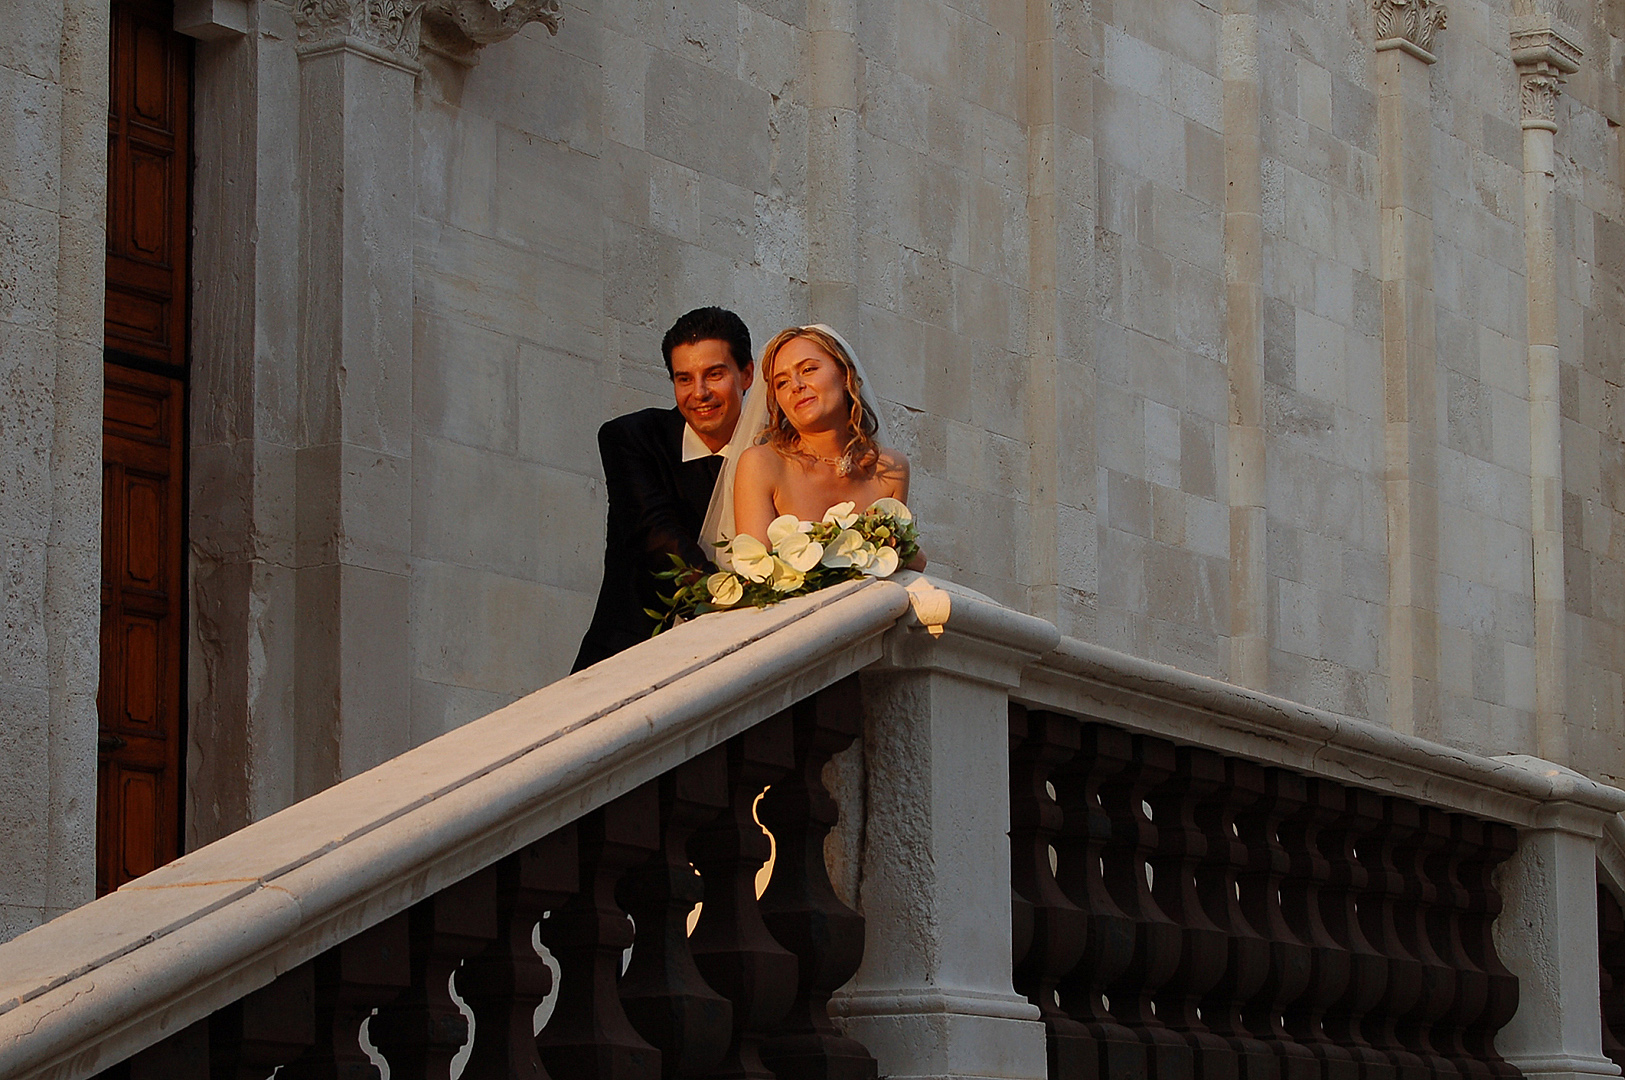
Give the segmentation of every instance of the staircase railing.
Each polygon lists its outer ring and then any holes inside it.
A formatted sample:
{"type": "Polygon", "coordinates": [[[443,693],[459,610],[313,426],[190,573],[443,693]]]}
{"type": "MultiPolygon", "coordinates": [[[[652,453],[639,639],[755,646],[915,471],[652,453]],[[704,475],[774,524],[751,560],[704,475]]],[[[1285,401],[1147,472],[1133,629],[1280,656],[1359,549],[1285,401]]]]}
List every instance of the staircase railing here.
{"type": "Polygon", "coordinates": [[[697,620],[264,820],[0,947],[0,1077],[371,1077],[385,1060],[391,1077],[748,1077],[1185,1078],[1256,1080],[1608,1075],[1599,1008],[1597,858],[1625,794],[1537,760],[1483,758],[1087,645],[968,591],[906,575],[899,581],[854,583],[770,609],[697,620]],[[757,880],[771,843],[777,847],[764,892],[757,880]]]}

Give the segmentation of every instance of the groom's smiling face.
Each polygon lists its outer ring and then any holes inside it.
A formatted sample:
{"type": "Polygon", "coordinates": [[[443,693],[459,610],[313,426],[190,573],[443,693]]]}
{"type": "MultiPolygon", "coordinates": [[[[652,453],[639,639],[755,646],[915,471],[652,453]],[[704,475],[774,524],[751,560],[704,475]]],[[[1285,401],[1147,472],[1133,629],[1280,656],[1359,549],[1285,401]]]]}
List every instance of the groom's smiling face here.
{"type": "Polygon", "coordinates": [[[743,395],[752,383],[753,365],[748,361],[742,369],[735,365],[730,346],[722,340],[709,339],[674,347],[670,350],[674,393],[679,412],[711,451],[716,452],[724,446],[732,435],[741,414],[743,395]]]}

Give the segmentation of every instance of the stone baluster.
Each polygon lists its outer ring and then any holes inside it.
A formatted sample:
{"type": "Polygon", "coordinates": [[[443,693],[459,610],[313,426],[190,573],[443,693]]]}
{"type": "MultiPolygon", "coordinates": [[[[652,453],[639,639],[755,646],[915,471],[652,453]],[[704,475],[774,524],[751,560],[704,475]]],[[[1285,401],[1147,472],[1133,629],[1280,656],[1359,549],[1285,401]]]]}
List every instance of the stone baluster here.
{"type": "Polygon", "coordinates": [[[1455,974],[1435,949],[1429,930],[1430,919],[1439,899],[1434,864],[1451,844],[1449,816],[1432,808],[1420,808],[1420,827],[1397,850],[1396,859],[1406,884],[1396,907],[1396,926],[1405,949],[1421,964],[1422,991],[1415,1005],[1400,1017],[1395,1030],[1402,1044],[1419,1056],[1432,1077],[1456,1077],[1455,1067],[1432,1045],[1432,1026],[1449,1011],[1455,993],[1455,974]]]}
{"type": "Polygon", "coordinates": [[[314,961],[315,983],[315,1041],[308,1051],[279,1071],[278,1080],[371,1080],[378,1072],[360,1046],[358,1035],[361,1025],[377,1009],[387,1006],[411,986],[411,937],[408,912],[402,912],[322,953],[314,961]]]}
{"type": "Polygon", "coordinates": [[[1212,797],[1197,804],[1196,819],[1207,839],[1207,854],[1196,870],[1198,894],[1206,913],[1227,937],[1227,960],[1224,972],[1201,1001],[1201,1016],[1208,1028],[1227,1042],[1235,1056],[1238,1080],[1276,1080],[1279,1068],[1274,1051],[1247,1028],[1242,1016],[1243,1005],[1259,994],[1270,976],[1270,945],[1250,926],[1241,908],[1238,879],[1249,863],[1249,851],[1238,835],[1237,816],[1265,796],[1265,772],[1261,766],[1237,759],[1225,760],[1225,785],[1212,797]]]}
{"type": "Polygon", "coordinates": [[[566,902],[580,887],[576,826],[572,823],[514,853],[496,865],[497,938],[479,955],[466,963],[458,982],[474,1014],[476,1039],[463,1075],[470,1077],[519,1077],[547,1080],[538,1055],[534,1030],[534,1013],[553,987],[552,972],[535,949],[533,937],[545,912],[566,902]]]}
{"type": "Polygon", "coordinates": [[[1148,795],[1172,776],[1175,763],[1174,746],[1160,740],[1136,736],[1132,743],[1132,757],[1125,768],[1108,778],[1100,787],[1101,804],[1110,818],[1111,834],[1102,850],[1104,880],[1115,902],[1136,926],[1133,960],[1106,989],[1116,1016],[1146,1045],[1152,1077],[1189,1076],[1194,1068],[1192,1051],[1183,1037],[1170,1030],[1157,1015],[1153,999],[1179,967],[1182,945],[1180,928],[1162,912],[1152,894],[1150,860],[1159,847],[1159,828],[1146,813],[1148,795]]]}
{"type": "Polygon", "coordinates": [[[580,891],[540,923],[540,938],[561,965],[560,985],[553,1016],[537,1038],[540,1059],[551,1074],[560,1080],[654,1080],[661,1074],[661,1055],[631,1025],[620,1002],[618,987],[624,950],[634,942],[633,927],[615,900],[616,886],[627,869],[643,862],[659,845],[658,784],[651,781],[580,819],[578,826],[580,891]]]}
{"type": "Polygon", "coordinates": [[[1370,850],[1372,832],[1381,824],[1383,806],[1381,797],[1371,792],[1348,788],[1343,816],[1323,829],[1321,849],[1327,860],[1328,874],[1321,910],[1326,930],[1348,955],[1348,977],[1342,995],[1326,1009],[1321,1023],[1328,1037],[1348,1051],[1359,1069],[1362,1080],[1393,1080],[1393,1066],[1389,1058],[1372,1047],[1361,1027],[1368,1012],[1382,998],[1387,976],[1387,963],[1367,939],[1359,921],[1358,902],[1369,886],[1369,875],[1360,861],[1360,852],[1370,850]]]}
{"type": "Polygon", "coordinates": [[[1471,915],[1472,899],[1463,874],[1482,847],[1483,823],[1458,815],[1449,815],[1450,844],[1433,862],[1439,899],[1429,918],[1428,929],[1435,951],[1453,972],[1454,988],[1450,1009],[1435,1022],[1430,1036],[1437,1051],[1451,1061],[1459,1075],[1476,1080],[1489,1080],[1493,1075],[1487,1063],[1480,1062],[1465,1048],[1465,1033],[1485,1006],[1489,980],[1465,946],[1464,928],[1471,915]]]}
{"type": "Polygon", "coordinates": [[[1062,1006],[1072,1018],[1080,1022],[1094,1044],[1095,1054],[1079,1053],[1074,1075],[1089,1080],[1142,1080],[1148,1075],[1146,1049],[1134,1033],[1117,1021],[1107,1003],[1106,989],[1134,960],[1135,924],[1113,899],[1102,874],[1102,854],[1112,832],[1111,818],[1100,804],[1100,787],[1130,765],[1133,758],[1132,737],[1119,730],[1093,724],[1081,726],[1078,756],[1052,775],[1062,813],[1062,829],[1056,839],[1058,884],[1073,903],[1087,913],[1087,934],[1082,959],[1058,984],[1062,1006]]]}
{"type": "Polygon", "coordinates": [[[1303,993],[1284,1010],[1284,1025],[1298,1043],[1306,1047],[1320,1061],[1323,1080],[1358,1080],[1358,1067],[1350,1050],[1334,1042],[1323,1029],[1324,1014],[1344,995],[1350,975],[1350,954],[1330,932],[1323,918],[1323,896],[1330,879],[1330,864],[1322,849],[1324,830],[1342,820],[1347,812],[1345,790],[1339,785],[1319,779],[1307,782],[1305,807],[1282,822],[1278,833],[1291,861],[1291,870],[1281,888],[1282,913],[1295,936],[1310,949],[1310,979],[1303,993]]]}
{"type": "Polygon", "coordinates": [[[861,693],[855,675],[792,707],[795,768],[767,791],[759,806],[759,817],[777,840],[777,861],[772,879],[760,901],[764,921],[772,935],[798,959],[797,995],[781,1030],[761,1044],[761,1060],[781,1080],[874,1080],[877,1065],[863,1045],[842,1035],[829,1017],[828,1004],[832,992],[846,982],[858,968],[864,951],[864,918],[838,899],[828,878],[823,841],[838,819],[838,808],[823,785],[822,770],[832,756],[847,747],[863,730],[861,693]]]}
{"type": "Polygon", "coordinates": [[[727,745],[728,810],[694,833],[687,849],[704,882],[705,900],[689,944],[696,965],[708,984],[732,1003],[732,1038],[723,1060],[709,1075],[732,1080],[772,1080],[773,1075],[761,1062],[759,1048],[762,1040],[782,1022],[796,997],[797,959],[774,939],[762,919],[755,885],[756,875],[771,853],[770,841],[755,819],[755,803],[760,794],[795,767],[795,748],[790,715],[786,711],[733,738],[727,745]]]}
{"type": "Polygon", "coordinates": [[[1060,1004],[1057,987],[1061,979],[1077,965],[1085,950],[1088,927],[1087,915],[1069,899],[1055,878],[1061,855],[1055,845],[1063,827],[1063,810],[1051,793],[1050,775],[1076,755],[1080,745],[1078,722],[1071,717],[1010,706],[1011,751],[1011,841],[1013,924],[1025,928],[1026,948],[1018,947],[1013,979],[1015,989],[1039,1007],[1046,1029],[1049,1070],[1052,1077],[1092,1076],[1098,1060],[1097,1047],[1083,1024],[1072,1018],[1060,1004]]]}
{"type": "Polygon", "coordinates": [[[1269,943],[1270,970],[1259,991],[1243,1004],[1243,1019],[1252,1033],[1270,1045],[1277,1058],[1281,1080],[1318,1080],[1319,1064],[1310,1050],[1294,1040],[1283,1024],[1283,1013],[1309,985],[1312,965],[1310,949],[1292,933],[1280,906],[1281,889],[1291,870],[1291,860],[1279,837],[1280,824],[1303,807],[1308,798],[1304,778],[1276,769],[1266,770],[1263,797],[1237,815],[1238,836],[1249,852],[1248,866],[1238,875],[1241,907],[1250,925],[1269,943]]]}
{"type": "Polygon", "coordinates": [[[689,914],[704,895],[701,878],[689,860],[688,842],[695,829],[719,815],[728,806],[727,750],[719,746],[663,775],[658,779],[660,846],[649,859],[623,877],[616,895],[635,924],[635,942],[631,960],[618,987],[623,1007],[637,1032],[661,1052],[663,1078],[702,1076],[722,1059],[731,1041],[732,1005],[705,982],[691,954],[687,928],[689,914]]]}
{"type": "Polygon", "coordinates": [[[1607,1056],[1618,1066],[1625,1061],[1625,1044],[1619,1037],[1625,1030],[1625,911],[1606,886],[1599,883],[1597,890],[1599,957],[1599,993],[1602,1027],[1602,1045],[1607,1056]]]}
{"type": "Polygon", "coordinates": [[[391,1065],[391,1080],[450,1080],[452,1060],[469,1038],[469,1024],[451,996],[450,981],[464,960],[482,952],[496,937],[496,876],[489,868],[450,885],[414,905],[407,912],[411,938],[411,988],[388,1006],[381,1007],[369,1030],[375,1046],[391,1065]]]}
{"type": "Polygon", "coordinates": [[[1383,994],[1372,1008],[1362,1029],[1373,1047],[1388,1057],[1395,1071],[1396,1080],[1426,1080],[1428,1072],[1420,1057],[1402,1045],[1396,1030],[1406,1014],[1418,1004],[1423,992],[1421,964],[1404,945],[1397,923],[1397,906],[1405,890],[1404,877],[1396,863],[1396,854],[1420,827],[1420,808],[1402,799],[1384,798],[1382,820],[1373,831],[1369,848],[1361,846],[1361,860],[1368,873],[1368,888],[1359,901],[1360,923],[1367,939],[1388,964],[1383,994]]]}
{"type": "Polygon", "coordinates": [[[1503,1058],[1495,1046],[1495,1035],[1512,1019],[1518,1008],[1518,979],[1504,966],[1495,946],[1493,928],[1503,902],[1495,881],[1496,870],[1517,851],[1518,839],[1515,830],[1501,823],[1483,822],[1476,849],[1464,859],[1458,872],[1468,896],[1468,909],[1461,922],[1461,940],[1469,960],[1484,974],[1484,1002],[1476,1017],[1467,1023],[1460,1036],[1462,1048],[1474,1060],[1484,1064],[1496,1080],[1514,1080],[1523,1074],[1503,1058]]]}
{"type": "Polygon", "coordinates": [[[315,1042],[315,964],[307,962],[286,972],[270,983],[208,1017],[208,1063],[210,1080],[260,1080],[296,1059],[315,1042]]]}
{"type": "Polygon", "coordinates": [[[1208,854],[1208,840],[1197,818],[1197,806],[1212,802],[1226,787],[1224,759],[1211,751],[1186,747],[1176,750],[1174,773],[1162,784],[1152,789],[1147,798],[1157,824],[1158,845],[1150,860],[1153,873],[1152,896],[1163,913],[1179,928],[1181,943],[1179,963],[1172,976],[1155,993],[1156,1014],[1163,1024],[1184,1038],[1195,1056],[1195,1075],[1207,1080],[1237,1080],[1239,1064],[1229,1040],[1209,1030],[1201,1011],[1201,1002],[1224,976],[1229,953],[1226,933],[1207,915],[1200,897],[1197,870],[1208,854]]]}

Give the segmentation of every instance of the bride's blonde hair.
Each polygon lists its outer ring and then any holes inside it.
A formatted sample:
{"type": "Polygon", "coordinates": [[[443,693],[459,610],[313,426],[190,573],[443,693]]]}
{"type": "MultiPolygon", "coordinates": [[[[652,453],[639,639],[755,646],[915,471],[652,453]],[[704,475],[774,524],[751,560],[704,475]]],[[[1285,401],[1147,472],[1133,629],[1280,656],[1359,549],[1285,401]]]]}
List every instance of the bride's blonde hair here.
{"type": "Polygon", "coordinates": [[[848,425],[850,436],[842,455],[856,467],[867,467],[878,459],[880,449],[874,439],[878,429],[877,419],[862,404],[862,381],[850,356],[839,340],[815,326],[786,328],[770,340],[764,348],[760,364],[767,405],[767,425],[758,442],[769,446],[783,456],[807,455],[800,447],[800,437],[787,415],[780,409],[772,381],[778,353],[793,340],[803,337],[814,342],[836,361],[844,373],[845,390],[850,406],[848,425]]]}

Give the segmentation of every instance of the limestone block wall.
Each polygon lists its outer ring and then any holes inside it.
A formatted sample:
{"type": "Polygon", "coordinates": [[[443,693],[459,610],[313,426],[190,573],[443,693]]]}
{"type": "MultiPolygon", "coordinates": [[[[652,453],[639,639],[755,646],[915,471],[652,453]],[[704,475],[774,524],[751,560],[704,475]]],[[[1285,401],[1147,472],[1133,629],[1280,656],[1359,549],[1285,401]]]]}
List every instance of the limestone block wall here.
{"type": "Polygon", "coordinates": [[[419,82],[413,513],[413,740],[427,739],[567,673],[591,612],[601,571],[605,501],[595,432],[604,420],[632,409],[673,404],[658,345],[669,321],[690,307],[717,302],[743,313],[758,341],[807,313],[807,107],[801,95],[808,36],[784,9],[750,9],[730,1],[667,6],[631,2],[565,9],[556,38],[539,25],[482,52],[472,68],[426,52],[419,82]]]}
{"type": "Polygon", "coordinates": [[[1557,247],[1563,471],[1562,512],[1569,639],[1567,662],[1570,747],[1577,767],[1616,779],[1625,774],[1625,392],[1625,220],[1620,133],[1625,114],[1620,94],[1625,82],[1625,8],[1614,2],[1568,9],[1586,52],[1586,60],[1568,82],[1558,104],[1555,230],[1557,247]]]}
{"type": "MultiPolygon", "coordinates": [[[[427,738],[566,670],[598,582],[603,505],[593,430],[608,415],[669,400],[657,338],[679,312],[709,301],[735,306],[761,340],[788,322],[824,317],[853,331],[915,466],[915,493],[936,570],[1101,644],[1488,753],[1538,749],[1521,99],[1505,3],[1456,3],[1423,54],[1382,58],[1371,8],[1357,0],[1097,3],[894,0],[700,3],[671,8],[628,3],[566,9],[556,37],[534,26],[467,67],[427,54],[418,92],[413,532],[413,739],[427,738]]],[[[1584,30],[1586,60],[1559,103],[1558,224],[1571,759],[1605,777],[1624,769],[1620,638],[1625,447],[1616,417],[1625,245],[1619,227],[1617,12],[1561,11],[1584,30]]]]}
{"type": "Polygon", "coordinates": [[[101,294],[103,290],[108,20],[105,5],[75,0],[21,0],[7,11],[8,32],[0,43],[0,425],[0,759],[0,853],[0,941],[91,899],[94,887],[95,774],[101,417],[101,294]]]}

